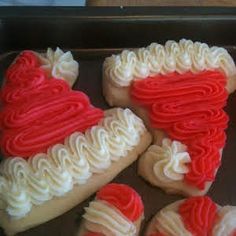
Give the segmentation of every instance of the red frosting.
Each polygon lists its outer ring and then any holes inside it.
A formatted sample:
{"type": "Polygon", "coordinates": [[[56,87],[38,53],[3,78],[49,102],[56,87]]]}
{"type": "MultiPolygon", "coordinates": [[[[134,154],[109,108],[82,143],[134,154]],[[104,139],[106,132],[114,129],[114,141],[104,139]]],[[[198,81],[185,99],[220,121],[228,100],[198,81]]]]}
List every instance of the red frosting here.
{"type": "Polygon", "coordinates": [[[233,233],[229,235],[231,236],[236,236],[236,229],[232,232],[233,233]]]}
{"type": "Polygon", "coordinates": [[[128,186],[123,184],[118,184],[112,183],[114,184],[109,184],[105,186],[98,191],[96,195],[97,199],[105,201],[116,208],[117,209],[126,217],[133,222],[139,219],[142,214],[143,214],[144,208],[141,198],[135,190],[128,186]]]}
{"type": "Polygon", "coordinates": [[[27,102],[27,101],[32,99],[33,96],[42,98],[50,96],[54,94],[61,94],[65,92],[69,92],[70,90],[69,86],[63,80],[55,79],[48,79],[47,80],[45,72],[41,69],[39,68],[35,68],[27,71],[27,74],[25,71],[25,75],[30,78],[30,83],[26,81],[26,85],[22,84],[17,86],[13,84],[9,84],[9,82],[4,88],[2,92],[2,99],[3,103],[7,104],[20,103],[27,102]]]}
{"type": "Polygon", "coordinates": [[[6,79],[5,81],[8,85],[9,83],[15,86],[17,86],[21,85],[25,83],[29,83],[32,81],[27,79],[28,78],[26,74],[25,72],[34,68],[39,68],[40,66],[40,62],[37,56],[31,51],[24,51],[16,58],[14,63],[10,65],[10,66],[6,72],[6,79]]]}
{"type": "Polygon", "coordinates": [[[235,229],[232,234],[231,236],[236,236],[236,229],[235,229]]]}
{"type": "Polygon", "coordinates": [[[166,132],[171,139],[177,140],[187,145],[191,160],[189,167],[190,171],[185,176],[185,181],[189,184],[196,186],[200,189],[204,188],[206,181],[214,181],[216,170],[220,164],[220,155],[219,150],[225,145],[226,136],[224,131],[227,127],[228,117],[223,108],[226,104],[228,94],[225,88],[226,83],[226,79],[224,75],[217,71],[206,71],[196,74],[189,72],[181,75],[176,73],[165,75],[158,75],[154,77],[136,81],[132,84],[131,91],[131,96],[134,102],[146,108],[153,128],[162,129],[166,132]]]}
{"type": "Polygon", "coordinates": [[[92,106],[87,96],[81,92],[71,90],[66,81],[51,78],[49,79],[46,74],[41,68],[37,57],[33,52],[25,51],[18,56],[14,63],[9,68],[6,73],[6,82],[2,92],[2,98],[3,108],[1,114],[1,124],[2,128],[1,139],[1,145],[2,151],[5,156],[20,156],[26,158],[40,152],[46,152],[47,148],[52,145],[63,142],[67,136],[76,131],[83,132],[88,128],[98,123],[103,116],[103,111],[92,106]]]}
{"type": "Polygon", "coordinates": [[[185,226],[187,230],[188,230],[195,236],[205,236],[210,235],[210,233],[213,227],[215,221],[217,217],[217,208],[216,204],[208,197],[206,196],[203,196],[199,197],[193,197],[186,200],[179,206],[179,213],[181,216],[185,226]]]}

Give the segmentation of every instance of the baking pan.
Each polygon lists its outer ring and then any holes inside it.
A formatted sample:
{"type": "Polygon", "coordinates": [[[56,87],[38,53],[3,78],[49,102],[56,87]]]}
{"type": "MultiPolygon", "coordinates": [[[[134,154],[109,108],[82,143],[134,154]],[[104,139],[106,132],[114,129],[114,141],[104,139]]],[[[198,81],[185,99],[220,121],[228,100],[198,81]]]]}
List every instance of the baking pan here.
{"type": "MultiPolygon", "coordinates": [[[[104,109],[109,108],[102,96],[101,80],[102,76],[102,64],[105,57],[118,52],[124,48],[132,48],[146,46],[153,41],[163,43],[169,39],[179,40],[183,37],[204,42],[213,45],[225,46],[236,61],[236,8],[151,8],[70,8],[51,8],[39,7],[35,8],[3,7],[0,11],[0,74],[2,83],[5,70],[20,50],[25,49],[44,50],[48,47],[54,47],[59,46],[63,49],[70,49],[80,64],[80,76],[74,87],[83,91],[90,97],[93,104],[104,109]]],[[[235,147],[236,139],[236,95],[230,95],[226,109],[230,117],[229,127],[227,131],[227,143],[223,153],[222,165],[218,172],[216,179],[209,192],[212,199],[222,205],[229,204],[236,205],[236,188],[235,184],[236,174],[236,151],[235,147]]],[[[114,182],[126,183],[135,188],[142,196],[145,206],[145,222],[142,228],[143,230],[147,222],[160,208],[181,198],[181,196],[165,194],[161,189],[152,187],[136,174],[137,163],[135,163],[115,178],[114,182]]],[[[74,235],[78,226],[84,208],[93,196],[62,216],[35,228],[19,234],[23,236],[47,236],[74,235]]]]}

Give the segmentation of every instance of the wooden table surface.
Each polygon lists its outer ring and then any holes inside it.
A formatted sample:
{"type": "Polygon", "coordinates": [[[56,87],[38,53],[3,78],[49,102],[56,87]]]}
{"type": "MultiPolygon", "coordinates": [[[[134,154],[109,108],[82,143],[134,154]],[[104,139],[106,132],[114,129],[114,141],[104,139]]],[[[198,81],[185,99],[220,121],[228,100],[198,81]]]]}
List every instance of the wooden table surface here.
{"type": "Polygon", "coordinates": [[[220,6],[231,7],[236,6],[236,0],[87,0],[85,5],[92,6],[220,6]]]}

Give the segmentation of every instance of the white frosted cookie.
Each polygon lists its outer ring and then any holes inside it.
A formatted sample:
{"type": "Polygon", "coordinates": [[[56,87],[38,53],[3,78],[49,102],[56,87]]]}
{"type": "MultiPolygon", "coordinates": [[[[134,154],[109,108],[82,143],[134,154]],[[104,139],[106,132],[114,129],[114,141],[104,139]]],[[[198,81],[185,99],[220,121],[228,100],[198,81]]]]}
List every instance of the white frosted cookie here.
{"type": "Polygon", "coordinates": [[[178,201],[169,205],[158,212],[153,218],[149,224],[145,233],[145,236],[193,236],[195,235],[200,236],[204,235],[219,236],[234,236],[236,233],[236,223],[235,219],[236,209],[234,206],[220,206],[213,202],[208,196],[200,197],[192,197],[184,200],[178,201]]]}
{"type": "Polygon", "coordinates": [[[218,169],[221,163],[221,158],[226,139],[225,129],[227,128],[229,118],[223,109],[227,102],[228,94],[236,90],[236,68],[233,60],[229,53],[223,48],[214,46],[210,48],[207,44],[183,39],[178,42],[168,40],[164,46],[153,42],[149,47],[132,50],[124,50],[118,55],[113,55],[105,59],[103,66],[103,93],[108,103],[113,106],[129,107],[144,121],[154,138],[154,143],[139,160],[139,174],[152,184],[160,187],[169,193],[178,193],[189,196],[204,195],[214,181],[218,169]]]}
{"type": "Polygon", "coordinates": [[[50,220],[69,210],[84,200],[101,187],[109,182],[119,173],[137,159],[138,155],[147,148],[151,141],[151,136],[147,131],[142,121],[130,109],[115,108],[104,112],[100,109],[92,106],[88,97],[80,91],[73,91],[66,81],[50,77],[42,67],[41,61],[36,53],[31,51],[24,51],[16,59],[6,72],[6,81],[2,89],[2,103],[1,150],[5,157],[0,164],[0,225],[8,236],[28,229],[50,220]]]}
{"type": "Polygon", "coordinates": [[[82,236],[138,236],[140,228],[141,223],[144,218],[144,207],[141,198],[136,191],[127,185],[121,184],[112,183],[103,187],[97,192],[96,197],[93,201],[89,203],[89,206],[85,208],[85,212],[83,216],[83,220],[81,224],[77,236],[82,236]]]}

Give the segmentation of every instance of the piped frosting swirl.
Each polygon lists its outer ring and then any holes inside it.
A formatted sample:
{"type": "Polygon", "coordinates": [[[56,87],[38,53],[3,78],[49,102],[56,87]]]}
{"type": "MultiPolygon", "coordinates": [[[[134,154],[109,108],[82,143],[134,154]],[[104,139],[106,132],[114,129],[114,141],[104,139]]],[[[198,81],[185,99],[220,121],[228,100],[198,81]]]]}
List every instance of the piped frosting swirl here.
{"type": "Polygon", "coordinates": [[[62,79],[68,82],[70,86],[72,86],[77,78],[79,74],[79,63],[73,59],[72,52],[68,51],[64,53],[58,46],[54,52],[50,47],[47,51],[46,54],[38,54],[41,62],[41,68],[46,71],[47,71],[50,76],[55,78],[62,79]]]}
{"type": "Polygon", "coordinates": [[[173,236],[192,236],[192,235],[185,227],[180,215],[173,211],[165,209],[163,209],[163,211],[162,209],[156,217],[155,224],[155,226],[156,230],[164,234],[164,235],[173,236]]]}
{"type": "Polygon", "coordinates": [[[101,189],[98,192],[96,196],[97,199],[108,202],[109,204],[117,209],[127,218],[133,222],[138,220],[143,213],[144,209],[143,203],[141,198],[135,190],[128,186],[124,184],[118,184],[112,183],[105,186],[101,189]]]}
{"type": "Polygon", "coordinates": [[[188,168],[187,163],[191,162],[191,161],[190,157],[187,151],[187,147],[183,144],[180,142],[176,141],[172,141],[169,139],[165,138],[162,142],[162,146],[154,145],[150,146],[146,153],[143,155],[146,155],[154,157],[156,161],[153,167],[153,172],[156,178],[163,183],[183,180],[184,176],[184,174],[188,173],[189,169],[188,168]]]}
{"type": "Polygon", "coordinates": [[[113,55],[107,58],[106,59],[103,66],[105,75],[107,77],[117,86],[129,86],[134,79],[141,79],[158,74],[162,74],[162,75],[174,72],[182,74],[188,71],[195,73],[206,70],[213,70],[218,69],[226,74],[227,78],[236,74],[236,68],[232,58],[226,49],[214,46],[210,48],[207,44],[198,42],[192,42],[191,40],[181,39],[179,42],[168,40],[164,46],[157,43],[153,43],[146,48],[142,48],[135,50],[124,50],[120,55],[113,55]]]}
{"type": "Polygon", "coordinates": [[[136,229],[135,225],[121,214],[114,208],[110,207],[107,203],[99,200],[95,200],[95,201],[90,202],[89,207],[85,208],[86,213],[82,217],[86,219],[85,227],[89,230],[93,230],[93,228],[90,228],[91,223],[98,225],[100,225],[106,229],[102,232],[105,236],[135,236],[136,234],[136,229]]]}
{"type": "Polygon", "coordinates": [[[141,197],[139,195],[135,190],[127,185],[123,184],[112,183],[103,187],[97,192],[95,200],[89,204],[89,207],[85,208],[85,213],[83,216],[85,220],[85,226],[86,230],[92,232],[101,233],[105,236],[133,236],[137,235],[137,230],[136,228],[140,223],[142,219],[143,215],[144,208],[141,197]]]}

